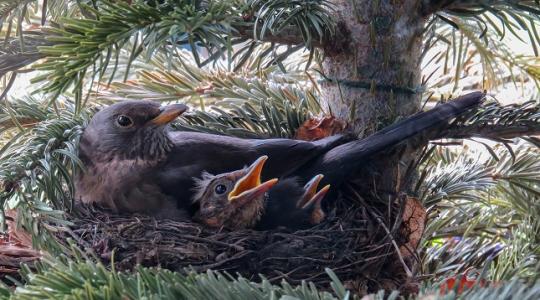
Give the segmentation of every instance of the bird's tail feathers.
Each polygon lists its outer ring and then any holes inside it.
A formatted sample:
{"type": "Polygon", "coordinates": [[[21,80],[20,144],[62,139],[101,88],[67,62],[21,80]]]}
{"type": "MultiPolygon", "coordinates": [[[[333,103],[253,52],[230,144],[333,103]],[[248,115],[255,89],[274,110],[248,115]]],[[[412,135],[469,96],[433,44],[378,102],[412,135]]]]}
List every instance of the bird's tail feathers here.
{"type": "Polygon", "coordinates": [[[478,105],[483,101],[485,94],[481,92],[475,92],[460,97],[450,102],[439,105],[428,111],[418,113],[383,129],[375,134],[361,140],[352,141],[336,147],[332,149],[317,159],[317,161],[310,163],[308,168],[303,172],[304,178],[309,178],[310,174],[314,174],[321,173],[330,178],[334,176],[343,176],[354,170],[370,156],[383,150],[388,149],[412,137],[431,129],[447,126],[449,122],[461,114],[478,105]]]}

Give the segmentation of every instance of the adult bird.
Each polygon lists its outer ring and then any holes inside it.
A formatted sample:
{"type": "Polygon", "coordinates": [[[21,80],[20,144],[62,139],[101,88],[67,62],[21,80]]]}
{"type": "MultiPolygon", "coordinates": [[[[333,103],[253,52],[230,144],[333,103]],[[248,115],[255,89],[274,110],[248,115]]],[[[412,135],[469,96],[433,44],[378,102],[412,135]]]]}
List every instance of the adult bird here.
{"type": "Polygon", "coordinates": [[[137,212],[153,215],[160,218],[185,219],[193,212],[191,205],[193,178],[199,176],[205,171],[217,174],[241,168],[263,155],[269,155],[272,166],[265,169],[265,176],[274,177],[291,172],[311,159],[346,141],[346,137],[334,136],[316,142],[282,139],[250,140],[193,132],[169,132],[168,124],[188,109],[184,104],[174,104],[162,107],[158,103],[150,101],[126,101],[114,104],[96,113],[84,131],[80,141],[79,155],[86,168],[75,176],[76,193],[74,199],[87,203],[95,203],[118,212],[137,212]]]}
{"type": "Polygon", "coordinates": [[[80,143],[80,158],[86,166],[86,171],[76,175],[76,199],[86,202],[96,202],[120,211],[148,213],[159,217],[184,218],[187,212],[192,213],[191,200],[193,196],[193,178],[201,175],[203,171],[218,174],[240,169],[264,155],[268,156],[268,166],[261,175],[263,179],[279,177],[297,177],[303,184],[321,172],[325,174],[325,184],[329,183],[336,187],[340,185],[344,175],[362,167],[363,161],[375,153],[387,149],[416,135],[434,128],[443,128],[458,115],[478,105],[485,95],[477,92],[469,94],[425,112],[419,113],[394,124],[378,133],[361,140],[351,140],[345,136],[334,136],[313,142],[285,139],[245,139],[202,133],[168,130],[167,124],[186,111],[187,107],[181,104],[175,104],[163,107],[153,101],[127,101],[114,104],[96,113],[82,135],[80,143]]]}
{"type": "Polygon", "coordinates": [[[261,175],[267,156],[262,156],[249,166],[242,169],[216,175],[203,173],[202,177],[196,179],[195,195],[193,201],[197,203],[199,208],[195,214],[195,220],[212,228],[226,228],[232,230],[251,228],[266,230],[282,226],[292,229],[300,229],[309,227],[321,222],[325,216],[320,203],[328,191],[329,185],[317,191],[322,175],[317,175],[304,186],[301,186],[297,180],[289,178],[279,180],[275,178],[262,182],[261,175]]]}

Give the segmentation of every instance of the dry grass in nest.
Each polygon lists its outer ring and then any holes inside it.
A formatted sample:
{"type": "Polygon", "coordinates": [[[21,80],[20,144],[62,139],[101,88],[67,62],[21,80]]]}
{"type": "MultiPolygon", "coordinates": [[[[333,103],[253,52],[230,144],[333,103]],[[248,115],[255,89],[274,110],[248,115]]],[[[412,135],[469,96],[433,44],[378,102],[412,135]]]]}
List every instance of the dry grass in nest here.
{"type": "Polygon", "coordinates": [[[135,265],[154,266],[180,271],[191,269],[198,271],[210,269],[237,273],[249,279],[257,281],[260,274],[273,282],[284,279],[294,284],[305,280],[314,282],[320,288],[326,288],[329,281],[325,268],[331,268],[345,284],[360,293],[385,289],[402,289],[405,283],[411,283],[410,263],[412,259],[410,252],[405,251],[409,238],[402,225],[403,208],[407,198],[394,202],[391,210],[384,207],[371,207],[357,201],[341,201],[342,206],[336,208],[327,221],[308,230],[292,231],[284,228],[270,231],[240,230],[236,231],[210,230],[196,223],[165,220],[157,220],[151,217],[139,215],[135,216],[116,215],[90,207],[79,207],[77,215],[70,220],[75,224],[70,233],[59,237],[65,240],[69,237],[82,247],[90,250],[106,263],[110,263],[114,254],[115,267],[119,270],[131,270],[135,265]],[[378,212],[391,212],[386,214],[378,212]]]}

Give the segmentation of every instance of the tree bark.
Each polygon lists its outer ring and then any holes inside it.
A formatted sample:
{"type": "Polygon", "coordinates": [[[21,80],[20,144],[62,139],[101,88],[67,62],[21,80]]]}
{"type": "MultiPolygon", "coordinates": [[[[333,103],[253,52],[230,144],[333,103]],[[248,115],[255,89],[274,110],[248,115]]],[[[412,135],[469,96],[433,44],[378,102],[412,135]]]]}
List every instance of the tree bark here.
{"type": "Polygon", "coordinates": [[[420,94],[405,91],[417,89],[420,84],[420,59],[424,19],[419,14],[418,0],[397,1],[333,0],[336,7],[336,17],[339,23],[338,30],[349,35],[349,42],[346,49],[331,49],[332,45],[325,47],[324,74],[331,79],[348,81],[342,83],[326,81],[321,84],[323,96],[332,112],[338,117],[351,121],[357,134],[371,134],[377,129],[394,121],[397,117],[411,115],[419,110],[420,94]],[[369,84],[369,88],[353,87],[355,82],[369,84]]]}
{"type": "MultiPolygon", "coordinates": [[[[346,36],[347,44],[341,42],[335,46],[330,42],[325,45],[325,58],[323,64],[323,73],[328,78],[321,83],[322,97],[330,112],[337,117],[349,121],[355,133],[361,136],[369,135],[381,128],[394,122],[397,118],[413,114],[420,109],[421,93],[415,93],[421,82],[420,60],[422,43],[422,35],[425,19],[420,14],[420,1],[414,0],[332,0],[336,8],[335,14],[338,24],[338,35],[346,36]]],[[[377,182],[378,190],[396,189],[400,172],[398,165],[400,161],[407,163],[410,159],[397,154],[391,159],[386,159],[372,169],[377,171],[379,178],[369,178],[377,182]]],[[[338,38],[339,42],[344,38],[338,38]]]]}

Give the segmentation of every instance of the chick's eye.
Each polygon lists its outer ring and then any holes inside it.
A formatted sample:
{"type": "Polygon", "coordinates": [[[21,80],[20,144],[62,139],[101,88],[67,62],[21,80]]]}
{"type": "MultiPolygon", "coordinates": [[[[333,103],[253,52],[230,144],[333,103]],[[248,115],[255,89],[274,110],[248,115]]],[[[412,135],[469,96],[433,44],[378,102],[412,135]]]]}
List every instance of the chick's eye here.
{"type": "Polygon", "coordinates": [[[124,115],[119,115],[121,116],[118,116],[116,121],[119,126],[124,127],[128,127],[132,125],[133,123],[132,119],[124,115]]]}
{"type": "Polygon", "coordinates": [[[215,193],[219,195],[220,195],[224,194],[227,190],[227,187],[225,185],[221,184],[220,184],[215,187],[215,193]]]}

